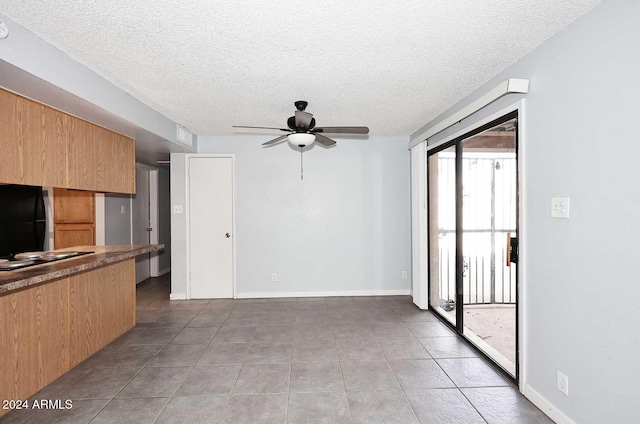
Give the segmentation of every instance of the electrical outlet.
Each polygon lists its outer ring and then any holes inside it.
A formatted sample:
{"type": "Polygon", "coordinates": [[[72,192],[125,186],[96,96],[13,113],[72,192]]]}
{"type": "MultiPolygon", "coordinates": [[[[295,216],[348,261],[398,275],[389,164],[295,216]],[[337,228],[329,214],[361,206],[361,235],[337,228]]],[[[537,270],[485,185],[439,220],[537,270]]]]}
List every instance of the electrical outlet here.
{"type": "Polygon", "coordinates": [[[568,376],[559,371],[557,371],[557,388],[566,395],[568,396],[569,389],[569,385],[568,376]]]}
{"type": "Polygon", "coordinates": [[[402,271],[401,276],[402,279],[407,279],[408,277],[407,271],[402,271]]]}
{"type": "Polygon", "coordinates": [[[173,213],[176,214],[182,214],[183,212],[183,206],[181,205],[173,205],[173,213]]]}
{"type": "Polygon", "coordinates": [[[569,219],[569,197],[558,197],[551,199],[551,217],[556,218],[569,219]]]}
{"type": "Polygon", "coordinates": [[[271,278],[272,282],[276,282],[278,277],[277,278],[277,274],[275,273],[273,273],[271,278]]]}
{"type": "Polygon", "coordinates": [[[120,211],[121,209],[121,214],[125,214],[126,212],[126,207],[125,205],[121,205],[120,211]]]}

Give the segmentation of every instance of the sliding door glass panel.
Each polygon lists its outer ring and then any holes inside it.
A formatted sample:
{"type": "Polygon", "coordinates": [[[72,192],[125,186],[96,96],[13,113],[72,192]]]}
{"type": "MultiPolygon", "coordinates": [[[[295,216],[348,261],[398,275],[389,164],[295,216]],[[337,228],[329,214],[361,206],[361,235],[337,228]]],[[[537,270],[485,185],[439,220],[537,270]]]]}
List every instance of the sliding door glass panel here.
{"type": "Polygon", "coordinates": [[[462,142],[462,184],[463,198],[462,213],[463,217],[462,234],[463,275],[462,280],[463,302],[463,334],[473,343],[491,357],[508,372],[515,376],[516,346],[516,264],[507,261],[509,238],[516,237],[517,183],[515,118],[467,139],[462,142]]]}
{"type": "Polygon", "coordinates": [[[439,312],[445,318],[455,324],[456,320],[456,189],[455,146],[446,149],[430,155],[428,159],[428,194],[429,216],[429,256],[430,306],[439,312]]]}

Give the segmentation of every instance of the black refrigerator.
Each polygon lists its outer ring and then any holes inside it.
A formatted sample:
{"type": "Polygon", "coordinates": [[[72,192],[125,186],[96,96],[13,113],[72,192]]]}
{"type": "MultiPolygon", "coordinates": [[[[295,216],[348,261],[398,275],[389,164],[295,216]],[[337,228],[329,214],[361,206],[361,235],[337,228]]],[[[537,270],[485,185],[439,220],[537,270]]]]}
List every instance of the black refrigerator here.
{"type": "Polygon", "coordinates": [[[43,193],[42,187],[18,185],[6,185],[0,184],[0,258],[23,252],[43,250],[46,231],[46,220],[43,193]]]}

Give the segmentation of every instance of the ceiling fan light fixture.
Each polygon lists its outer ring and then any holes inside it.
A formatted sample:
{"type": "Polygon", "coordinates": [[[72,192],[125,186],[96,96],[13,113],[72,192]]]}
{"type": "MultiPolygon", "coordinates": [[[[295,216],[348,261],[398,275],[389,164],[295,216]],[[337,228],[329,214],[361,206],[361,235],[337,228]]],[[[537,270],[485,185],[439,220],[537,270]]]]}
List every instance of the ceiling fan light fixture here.
{"type": "Polygon", "coordinates": [[[299,132],[297,133],[292,133],[287,136],[288,142],[295,147],[303,148],[309,146],[315,142],[316,138],[315,134],[299,132]]]}

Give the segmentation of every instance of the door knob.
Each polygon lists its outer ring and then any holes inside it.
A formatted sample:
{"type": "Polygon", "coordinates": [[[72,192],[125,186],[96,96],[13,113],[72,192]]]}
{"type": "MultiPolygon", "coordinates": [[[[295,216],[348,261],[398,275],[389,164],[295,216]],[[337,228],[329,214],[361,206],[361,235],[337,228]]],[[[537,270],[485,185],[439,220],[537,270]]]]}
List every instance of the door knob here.
{"type": "Polygon", "coordinates": [[[151,232],[153,230],[152,227],[147,227],[146,230],[147,232],[151,232]]]}
{"type": "Polygon", "coordinates": [[[225,236],[226,238],[230,238],[231,236],[231,234],[230,233],[226,233],[225,236]]]}

